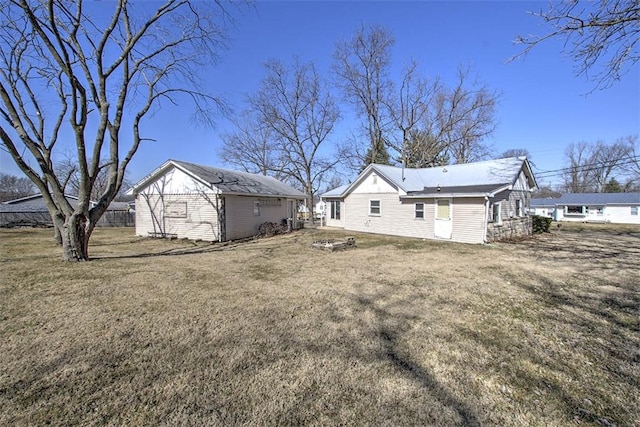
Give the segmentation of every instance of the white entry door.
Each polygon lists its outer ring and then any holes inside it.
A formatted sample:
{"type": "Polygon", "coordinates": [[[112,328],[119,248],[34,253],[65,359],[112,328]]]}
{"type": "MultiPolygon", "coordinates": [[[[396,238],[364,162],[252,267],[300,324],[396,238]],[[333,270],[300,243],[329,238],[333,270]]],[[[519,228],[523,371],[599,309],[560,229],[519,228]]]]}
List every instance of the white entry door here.
{"type": "Polygon", "coordinates": [[[446,199],[436,199],[435,220],[434,233],[435,237],[447,239],[451,239],[452,235],[452,199],[448,198],[446,199]]]}

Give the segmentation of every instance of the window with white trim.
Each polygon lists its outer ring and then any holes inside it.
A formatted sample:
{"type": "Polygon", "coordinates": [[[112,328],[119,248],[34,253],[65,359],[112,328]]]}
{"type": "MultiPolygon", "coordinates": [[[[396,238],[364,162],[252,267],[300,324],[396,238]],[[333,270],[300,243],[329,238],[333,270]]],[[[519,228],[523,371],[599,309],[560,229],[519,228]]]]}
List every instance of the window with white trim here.
{"type": "Polygon", "coordinates": [[[630,214],[634,216],[637,216],[638,214],[638,206],[631,206],[630,209],[630,214]]]}
{"type": "Polygon", "coordinates": [[[583,206],[572,206],[568,205],[564,207],[564,210],[565,214],[570,214],[568,215],[575,214],[585,214],[585,207],[583,206]]]}
{"type": "Polygon", "coordinates": [[[370,200],[369,203],[369,215],[372,216],[380,216],[381,214],[381,204],[380,200],[370,200]]]}
{"type": "Polygon", "coordinates": [[[502,203],[498,202],[493,204],[492,209],[492,220],[494,224],[499,225],[502,223],[501,212],[501,204],[502,203]]]}
{"type": "Polygon", "coordinates": [[[521,199],[516,199],[516,214],[519,218],[520,217],[524,216],[523,208],[523,204],[521,199]]]}
{"type": "Polygon", "coordinates": [[[424,219],[424,203],[415,203],[415,218],[418,219],[424,219]]]}
{"type": "Polygon", "coordinates": [[[253,208],[254,212],[254,216],[260,216],[260,202],[258,201],[254,201],[254,206],[253,208]]]}
{"type": "Polygon", "coordinates": [[[332,201],[330,202],[331,214],[331,219],[341,220],[340,219],[340,201],[332,201]]]}

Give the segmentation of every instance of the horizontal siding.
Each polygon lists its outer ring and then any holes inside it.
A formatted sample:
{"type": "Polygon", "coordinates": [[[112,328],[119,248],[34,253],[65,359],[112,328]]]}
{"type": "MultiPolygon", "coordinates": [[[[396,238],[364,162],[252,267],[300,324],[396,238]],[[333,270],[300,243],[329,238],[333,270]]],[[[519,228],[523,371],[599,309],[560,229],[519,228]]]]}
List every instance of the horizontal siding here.
{"type": "MultiPolygon", "coordinates": [[[[351,194],[345,199],[346,211],[344,226],[346,230],[431,239],[436,239],[434,232],[436,205],[435,199],[411,200],[401,200],[397,194],[351,194]],[[369,216],[369,200],[381,200],[381,216],[369,216]],[[415,203],[424,203],[424,219],[415,219],[415,203]]],[[[485,210],[483,198],[471,199],[458,199],[454,198],[452,204],[453,231],[451,240],[468,243],[484,243],[484,226],[485,210]]]]}
{"type": "MultiPolygon", "coordinates": [[[[607,206],[604,211],[606,219],[611,222],[617,223],[640,224],[640,215],[631,215],[631,206],[607,206]]],[[[640,207],[637,207],[639,211],[640,207]]]]}
{"type": "Polygon", "coordinates": [[[332,201],[339,201],[335,199],[326,199],[326,213],[325,217],[327,226],[338,227],[345,227],[345,219],[347,214],[346,209],[346,204],[340,200],[340,219],[331,219],[331,211],[332,201]]]}
{"type": "Polygon", "coordinates": [[[228,240],[232,240],[254,236],[258,233],[259,226],[263,223],[270,222],[281,224],[283,220],[288,217],[287,213],[288,199],[281,199],[281,206],[261,206],[260,211],[260,216],[254,216],[254,202],[260,200],[260,197],[238,196],[225,196],[226,228],[226,236],[228,240]]]}
{"type": "Polygon", "coordinates": [[[158,194],[138,194],[136,201],[136,235],[146,236],[150,233],[160,233],[175,234],[179,238],[187,238],[196,240],[219,241],[219,229],[217,211],[215,205],[215,195],[204,196],[197,194],[185,194],[181,195],[167,194],[162,197],[158,194]],[[184,216],[177,217],[168,213],[167,207],[177,203],[184,207],[184,216]]]}
{"type": "Polygon", "coordinates": [[[393,194],[385,194],[350,194],[345,200],[345,214],[344,227],[348,230],[412,237],[427,238],[434,238],[434,201],[424,201],[425,219],[415,219],[415,201],[400,200],[397,193],[393,194]],[[381,216],[369,216],[369,200],[381,200],[381,216]]]}
{"type": "Polygon", "coordinates": [[[452,240],[465,243],[483,243],[485,240],[485,207],[484,198],[454,198],[452,205],[453,228],[452,233],[452,240]]]}

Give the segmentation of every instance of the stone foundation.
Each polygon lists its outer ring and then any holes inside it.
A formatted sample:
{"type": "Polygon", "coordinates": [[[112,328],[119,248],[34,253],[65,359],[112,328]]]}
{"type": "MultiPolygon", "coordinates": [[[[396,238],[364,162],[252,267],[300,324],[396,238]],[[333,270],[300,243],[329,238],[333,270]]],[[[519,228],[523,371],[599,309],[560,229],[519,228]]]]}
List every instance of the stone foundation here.
{"type": "Polygon", "coordinates": [[[521,218],[515,218],[503,220],[501,225],[496,225],[493,223],[489,223],[487,227],[487,240],[490,242],[519,238],[532,235],[532,218],[528,216],[521,218]]]}

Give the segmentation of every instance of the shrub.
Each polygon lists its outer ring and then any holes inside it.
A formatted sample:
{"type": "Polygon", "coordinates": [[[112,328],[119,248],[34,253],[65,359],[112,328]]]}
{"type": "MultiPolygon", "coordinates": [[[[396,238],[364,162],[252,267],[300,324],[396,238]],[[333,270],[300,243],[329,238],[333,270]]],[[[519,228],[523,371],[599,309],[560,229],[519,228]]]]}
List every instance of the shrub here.
{"type": "Polygon", "coordinates": [[[552,218],[535,215],[532,218],[532,228],[533,234],[549,233],[552,220],[552,218]]]}

